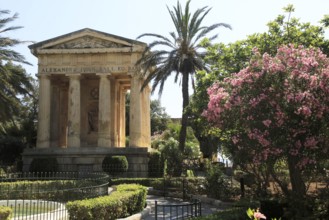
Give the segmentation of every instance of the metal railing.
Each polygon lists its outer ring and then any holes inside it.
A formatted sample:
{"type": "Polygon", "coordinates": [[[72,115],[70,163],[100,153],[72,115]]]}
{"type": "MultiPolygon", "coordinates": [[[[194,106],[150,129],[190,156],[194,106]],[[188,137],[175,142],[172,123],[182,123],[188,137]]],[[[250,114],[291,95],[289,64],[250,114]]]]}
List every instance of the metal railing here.
{"type": "Polygon", "coordinates": [[[202,212],[201,211],[201,201],[199,200],[195,200],[191,202],[183,202],[180,204],[158,204],[157,200],[156,202],[155,200],[155,219],[157,220],[164,219],[168,220],[181,219],[189,219],[195,217],[201,216],[202,212]]]}
{"type": "Polygon", "coordinates": [[[90,198],[106,195],[108,195],[108,189],[109,179],[107,174],[103,173],[55,172],[51,173],[45,172],[47,173],[9,173],[0,177],[0,206],[5,206],[10,207],[13,211],[13,219],[16,220],[56,220],[54,219],[63,220],[69,219],[65,206],[68,201],[90,198]]]}

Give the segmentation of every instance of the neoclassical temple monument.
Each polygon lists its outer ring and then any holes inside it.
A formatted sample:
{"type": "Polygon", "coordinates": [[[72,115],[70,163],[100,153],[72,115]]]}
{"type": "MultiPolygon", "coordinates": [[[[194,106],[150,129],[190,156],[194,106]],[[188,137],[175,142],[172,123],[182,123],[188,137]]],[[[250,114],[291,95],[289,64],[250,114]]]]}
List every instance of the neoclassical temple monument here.
{"type": "Polygon", "coordinates": [[[23,155],[24,170],[28,170],[33,158],[56,158],[63,171],[83,171],[87,170],[99,171],[104,157],[108,155],[126,155],[129,163],[129,170],[139,176],[146,176],[142,172],[147,172],[147,150],[150,145],[150,87],[146,87],[142,92],[141,87],[144,78],[140,75],[140,69],[135,65],[146,45],[145,43],[89,29],[83,29],[78,31],[37,43],[29,46],[31,51],[38,59],[39,97],[38,130],[36,148],[26,150],[23,155]],[[129,136],[129,145],[126,147],[126,118],[125,107],[127,91],[130,91],[129,136]]]}

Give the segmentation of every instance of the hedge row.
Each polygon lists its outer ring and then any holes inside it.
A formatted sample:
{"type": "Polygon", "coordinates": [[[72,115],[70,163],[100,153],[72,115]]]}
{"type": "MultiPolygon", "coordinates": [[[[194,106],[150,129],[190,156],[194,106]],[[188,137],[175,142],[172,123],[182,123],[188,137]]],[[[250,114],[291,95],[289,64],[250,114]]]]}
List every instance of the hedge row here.
{"type": "Polygon", "coordinates": [[[189,194],[204,194],[205,192],[205,180],[204,178],[192,177],[185,178],[179,177],[175,177],[173,178],[123,178],[111,179],[110,182],[110,186],[112,185],[127,184],[138,184],[149,187],[152,187],[157,190],[163,190],[169,188],[173,188],[182,189],[183,187],[182,185],[184,180],[186,184],[185,186],[189,194]]]}
{"type": "Polygon", "coordinates": [[[116,191],[112,192],[109,196],[104,196],[96,198],[90,199],[80,200],[68,202],[66,206],[71,220],[105,220],[109,219],[109,220],[126,217],[133,214],[143,210],[146,204],[146,199],[147,191],[146,187],[140,185],[134,184],[123,184],[115,187],[116,191]]]}
{"type": "Polygon", "coordinates": [[[13,199],[43,199],[48,200],[67,201],[68,199],[83,198],[81,194],[79,198],[75,196],[84,192],[80,191],[75,191],[71,193],[74,189],[94,185],[92,181],[87,180],[83,181],[69,180],[52,180],[50,181],[28,181],[6,182],[0,182],[0,200],[13,199]]]}
{"type": "Polygon", "coordinates": [[[245,220],[247,217],[246,213],[246,209],[240,208],[240,207],[238,208],[233,208],[217,212],[213,214],[205,216],[199,217],[194,218],[194,220],[245,220]]]}
{"type": "Polygon", "coordinates": [[[4,206],[0,206],[0,219],[3,220],[10,220],[12,215],[12,211],[13,212],[11,208],[4,206]]]}
{"type": "Polygon", "coordinates": [[[164,178],[112,178],[114,179],[110,179],[110,186],[114,185],[127,184],[137,184],[145,186],[152,186],[155,181],[158,181],[164,178]]]}

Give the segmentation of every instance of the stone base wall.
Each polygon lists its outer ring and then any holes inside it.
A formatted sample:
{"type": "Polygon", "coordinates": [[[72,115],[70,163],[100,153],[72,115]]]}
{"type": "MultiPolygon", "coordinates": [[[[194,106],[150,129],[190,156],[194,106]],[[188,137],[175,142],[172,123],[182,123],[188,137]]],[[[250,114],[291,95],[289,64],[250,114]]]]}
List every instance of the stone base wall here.
{"type": "Polygon", "coordinates": [[[59,165],[59,171],[66,172],[102,172],[102,163],[105,156],[110,155],[123,155],[127,158],[129,165],[128,171],[123,175],[129,177],[148,177],[148,148],[135,147],[119,148],[84,147],[82,148],[41,148],[26,149],[22,155],[23,157],[23,171],[28,172],[31,164],[34,158],[56,158],[59,165]]]}

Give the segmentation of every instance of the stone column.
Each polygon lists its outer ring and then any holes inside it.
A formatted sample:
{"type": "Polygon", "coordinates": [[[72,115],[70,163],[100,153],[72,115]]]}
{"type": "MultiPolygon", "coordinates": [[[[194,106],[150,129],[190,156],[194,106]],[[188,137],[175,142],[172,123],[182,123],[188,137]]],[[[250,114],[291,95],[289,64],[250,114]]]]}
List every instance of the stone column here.
{"type": "Polygon", "coordinates": [[[61,87],[60,94],[60,101],[61,105],[60,110],[60,129],[59,134],[60,132],[59,143],[59,147],[62,148],[66,148],[67,146],[67,141],[68,125],[67,120],[68,122],[68,89],[66,85],[62,85],[61,87]]]}
{"type": "Polygon", "coordinates": [[[150,143],[151,137],[151,123],[150,119],[151,115],[150,106],[150,96],[151,90],[150,86],[146,86],[143,91],[143,93],[142,106],[144,115],[143,120],[143,138],[144,146],[146,147],[148,147],[152,144],[150,143]]]}
{"type": "Polygon", "coordinates": [[[120,91],[120,97],[119,106],[121,114],[120,115],[120,120],[119,125],[120,123],[119,130],[119,146],[121,147],[125,147],[126,145],[125,146],[126,128],[126,93],[125,89],[121,88],[120,91]]]}
{"type": "Polygon", "coordinates": [[[129,146],[132,147],[143,147],[142,134],[142,118],[141,91],[140,93],[141,85],[141,81],[140,77],[136,74],[131,74],[132,78],[131,79],[131,83],[130,104],[130,127],[129,125],[130,133],[130,139],[129,146]]]}
{"type": "Polygon", "coordinates": [[[80,74],[66,74],[68,75],[70,80],[69,85],[68,102],[68,147],[80,147],[80,124],[81,116],[80,84],[80,74]]]}
{"type": "Polygon", "coordinates": [[[116,82],[115,102],[115,104],[114,108],[116,113],[115,115],[115,119],[114,136],[114,142],[116,147],[120,147],[120,133],[121,119],[122,113],[120,107],[121,88],[121,87],[119,82],[116,82]]]}
{"type": "Polygon", "coordinates": [[[111,115],[111,82],[110,80],[106,74],[97,74],[100,76],[99,95],[99,110],[98,131],[98,147],[111,147],[111,115]]]}
{"type": "Polygon", "coordinates": [[[37,145],[36,143],[37,148],[46,148],[50,147],[50,115],[51,91],[50,93],[51,88],[51,84],[50,79],[48,75],[44,75],[40,74],[38,75],[39,81],[39,105],[38,120],[37,141],[37,145]]]}

